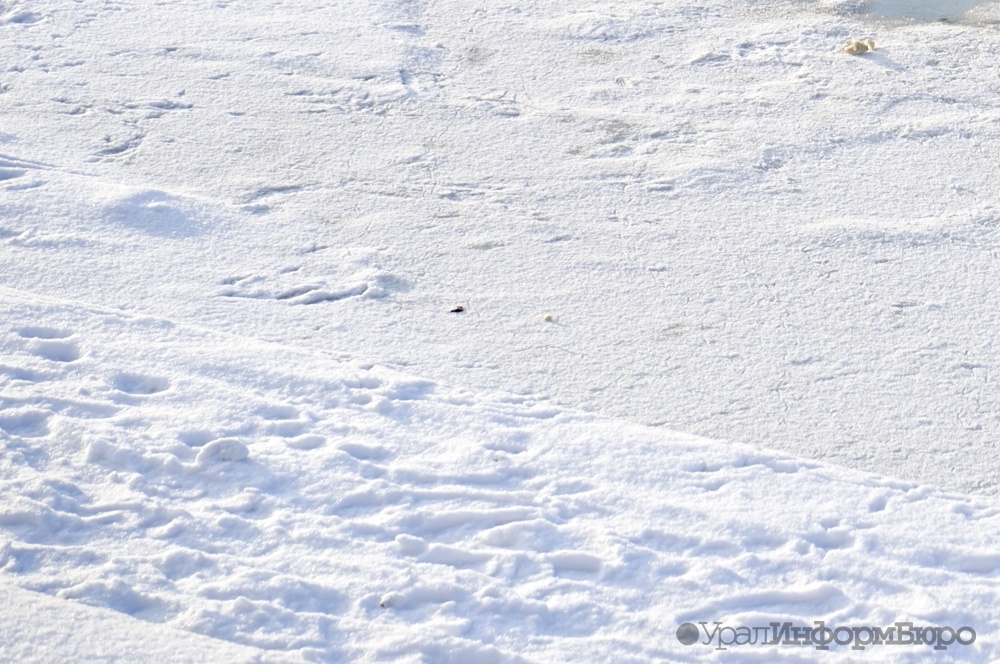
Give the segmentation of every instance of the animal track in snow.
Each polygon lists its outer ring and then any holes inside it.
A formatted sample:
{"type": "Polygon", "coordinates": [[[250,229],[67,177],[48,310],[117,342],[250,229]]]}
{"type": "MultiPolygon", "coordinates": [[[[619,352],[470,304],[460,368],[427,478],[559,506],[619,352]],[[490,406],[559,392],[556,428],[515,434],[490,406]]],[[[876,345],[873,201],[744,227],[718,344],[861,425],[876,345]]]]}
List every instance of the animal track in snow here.
{"type": "Polygon", "coordinates": [[[97,158],[118,156],[134,150],[140,146],[145,138],[145,134],[141,133],[133,133],[123,137],[107,135],[103,137],[100,148],[96,152],[97,158]]]}
{"type": "Polygon", "coordinates": [[[10,434],[27,438],[47,436],[49,432],[48,421],[52,413],[32,408],[23,408],[14,410],[0,410],[0,430],[10,434]]]}
{"type": "Polygon", "coordinates": [[[324,436],[316,434],[304,434],[286,439],[286,444],[290,447],[301,450],[313,450],[325,446],[327,441],[324,436]]]}
{"type": "Polygon", "coordinates": [[[17,333],[23,338],[34,339],[65,339],[71,337],[74,333],[57,328],[41,326],[32,326],[30,327],[24,327],[17,329],[17,333]]]}
{"type": "Polygon", "coordinates": [[[297,90],[285,94],[301,101],[306,105],[301,112],[310,114],[330,112],[340,114],[348,114],[361,113],[382,116],[391,114],[409,101],[408,91],[402,80],[379,80],[377,76],[356,81],[345,81],[333,87],[318,90],[310,89],[297,90]]]}
{"type": "Polygon", "coordinates": [[[11,243],[15,242],[20,238],[26,235],[25,231],[8,228],[0,227],[0,241],[6,240],[11,243]]]}
{"type": "Polygon", "coordinates": [[[351,456],[360,461],[380,460],[389,455],[389,451],[385,448],[381,446],[372,446],[355,443],[346,443],[339,446],[339,448],[351,456]]]}
{"type": "MultiPolygon", "coordinates": [[[[24,160],[9,156],[0,154],[0,185],[9,190],[21,190],[42,186],[46,181],[35,178],[27,177],[31,173],[41,170],[50,170],[49,166],[45,164],[28,160],[24,160]]],[[[0,228],[0,238],[11,234],[0,228]]],[[[19,236],[19,232],[14,234],[19,236]]]]}
{"type": "Polygon", "coordinates": [[[279,404],[270,404],[257,409],[257,415],[262,421],[259,430],[265,434],[281,438],[288,447],[300,450],[314,450],[325,446],[327,442],[326,436],[312,432],[313,425],[317,418],[311,414],[303,414],[294,406],[279,404]]]}
{"type": "Polygon", "coordinates": [[[418,556],[418,561],[435,564],[446,565],[453,567],[466,567],[478,565],[487,562],[493,557],[491,554],[443,544],[431,544],[425,552],[418,556]]]}
{"type": "Polygon", "coordinates": [[[311,305],[360,297],[371,298],[382,298],[392,293],[408,290],[409,286],[405,281],[388,274],[367,272],[333,285],[324,277],[309,279],[301,274],[298,267],[282,269],[273,276],[256,275],[243,277],[235,276],[221,280],[218,295],[224,297],[269,300],[296,305],[311,305]]]}
{"type": "MultiPolygon", "coordinates": [[[[258,414],[264,421],[263,431],[268,434],[288,439],[300,437],[308,431],[312,424],[310,419],[301,417],[297,409],[291,406],[277,405],[263,407],[258,414]]],[[[307,440],[302,440],[301,444],[307,446],[311,443],[307,440]]]]}
{"type": "Polygon", "coordinates": [[[114,379],[113,384],[114,388],[121,392],[132,395],[151,395],[162,392],[170,388],[170,382],[165,378],[141,374],[131,373],[121,373],[114,379]]]}
{"type": "Polygon", "coordinates": [[[824,519],[818,524],[819,528],[815,528],[809,532],[802,535],[803,539],[818,548],[826,550],[851,547],[855,540],[852,527],[843,526],[835,519],[824,519]]]}
{"type": "Polygon", "coordinates": [[[39,383],[50,379],[51,376],[35,370],[17,366],[12,366],[0,364],[0,375],[5,376],[15,381],[21,381],[29,383],[39,383]]]}
{"type": "Polygon", "coordinates": [[[28,350],[37,357],[54,362],[69,363],[80,359],[81,354],[76,342],[68,339],[73,336],[72,332],[57,328],[44,326],[25,326],[14,330],[21,338],[29,341],[28,350]]]}
{"type": "Polygon", "coordinates": [[[39,22],[43,20],[44,16],[40,13],[29,11],[14,11],[0,18],[0,22],[4,23],[26,25],[31,25],[39,22]]]}
{"type": "Polygon", "coordinates": [[[602,560],[596,556],[587,553],[576,551],[558,551],[546,555],[545,559],[552,565],[554,570],[557,575],[574,572],[586,574],[595,574],[601,571],[603,564],[602,560]]]}
{"type": "Polygon", "coordinates": [[[53,340],[37,341],[31,345],[32,351],[38,356],[54,362],[68,363],[78,360],[81,356],[76,344],[72,342],[53,340]]]}
{"type": "Polygon", "coordinates": [[[299,412],[295,407],[284,405],[268,405],[260,409],[258,413],[263,419],[272,421],[297,419],[299,416],[299,412]]]}

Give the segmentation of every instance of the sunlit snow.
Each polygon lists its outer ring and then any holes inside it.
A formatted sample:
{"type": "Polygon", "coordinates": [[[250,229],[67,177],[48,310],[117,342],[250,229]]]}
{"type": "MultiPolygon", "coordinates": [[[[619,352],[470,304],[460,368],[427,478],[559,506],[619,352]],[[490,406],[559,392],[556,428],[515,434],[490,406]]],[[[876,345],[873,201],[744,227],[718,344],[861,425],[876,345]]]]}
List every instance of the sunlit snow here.
{"type": "Polygon", "coordinates": [[[896,19],[906,19],[920,21],[959,21],[965,19],[970,11],[979,8],[986,15],[996,14],[997,3],[986,0],[820,0],[820,4],[837,7],[850,11],[858,11],[868,13],[878,17],[896,19]]]}
{"type": "Polygon", "coordinates": [[[0,660],[16,662],[383,662],[476,664],[854,660],[898,662],[1000,661],[1000,465],[996,331],[1000,306],[1000,108],[1000,40],[993,3],[835,0],[542,0],[216,1],[0,0],[0,660]],[[738,629],[775,625],[893,630],[889,645],[733,642],[738,629]],[[843,45],[864,38],[876,46],[850,56],[843,45]],[[934,644],[906,642],[916,625],[934,644]]]}

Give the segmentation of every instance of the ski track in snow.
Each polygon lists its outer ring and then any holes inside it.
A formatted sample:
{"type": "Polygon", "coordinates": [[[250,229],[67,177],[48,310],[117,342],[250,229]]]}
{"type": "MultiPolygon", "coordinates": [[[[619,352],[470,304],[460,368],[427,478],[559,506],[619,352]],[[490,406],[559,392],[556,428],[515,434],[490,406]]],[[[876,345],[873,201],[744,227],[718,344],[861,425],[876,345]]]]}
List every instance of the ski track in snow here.
{"type": "MultiPolygon", "coordinates": [[[[178,629],[228,643],[225,661],[627,662],[712,660],[717,652],[678,644],[676,626],[696,622],[971,625],[981,636],[974,646],[934,654],[937,661],[996,660],[998,531],[992,325],[997,308],[996,184],[992,169],[1000,136],[993,102],[998,45],[988,4],[939,24],[873,21],[849,2],[532,2],[483,7],[449,1],[137,3],[0,1],[0,112],[0,497],[0,574],[11,610],[58,614],[57,597],[92,627],[116,612],[158,625],[149,638],[162,646],[178,629]],[[845,40],[872,30],[880,46],[870,57],[850,58],[838,50],[845,40]],[[726,438],[726,445],[633,421],[726,438]]],[[[29,631],[24,620],[0,626],[1,653],[44,662],[42,649],[13,649],[29,631]]],[[[811,660],[816,651],[760,646],[731,653],[745,661],[811,660]]],[[[893,646],[864,653],[873,661],[926,661],[927,651],[893,646]]],[[[195,638],[178,652],[213,647],[195,638]]]]}

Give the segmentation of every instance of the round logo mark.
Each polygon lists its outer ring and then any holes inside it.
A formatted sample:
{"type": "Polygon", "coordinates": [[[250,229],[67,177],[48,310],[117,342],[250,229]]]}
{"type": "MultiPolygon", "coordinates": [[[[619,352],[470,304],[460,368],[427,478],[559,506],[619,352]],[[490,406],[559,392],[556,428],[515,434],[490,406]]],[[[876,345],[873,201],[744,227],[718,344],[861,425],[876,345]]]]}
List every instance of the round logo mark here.
{"type": "Polygon", "coordinates": [[[696,625],[692,623],[685,623],[679,626],[676,633],[678,641],[684,645],[693,645],[698,639],[699,631],[696,625]]]}

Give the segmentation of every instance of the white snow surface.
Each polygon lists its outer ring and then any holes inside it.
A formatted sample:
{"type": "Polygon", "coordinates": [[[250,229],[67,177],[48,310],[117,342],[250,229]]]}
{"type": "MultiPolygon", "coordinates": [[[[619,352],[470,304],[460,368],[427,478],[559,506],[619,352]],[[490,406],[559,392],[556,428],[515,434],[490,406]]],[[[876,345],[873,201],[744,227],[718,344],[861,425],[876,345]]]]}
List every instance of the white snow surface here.
{"type": "Polygon", "coordinates": [[[1000,120],[1000,12],[994,3],[868,0],[374,1],[0,0],[0,661],[499,662],[802,661],[994,661],[1000,659],[1000,474],[997,364],[1000,120]],[[972,645],[833,647],[681,644],[679,625],[813,625],[974,627],[972,645]],[[874,37],[876,52],[850,57],[843,43],[874,37]]]}

